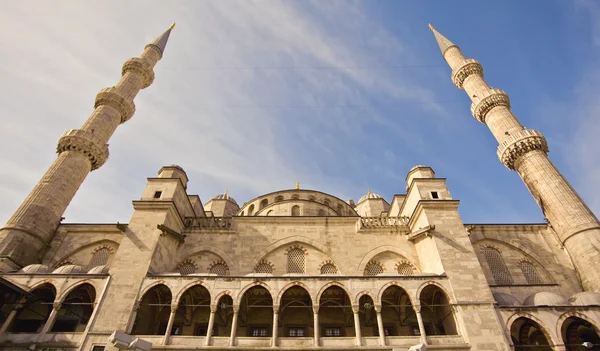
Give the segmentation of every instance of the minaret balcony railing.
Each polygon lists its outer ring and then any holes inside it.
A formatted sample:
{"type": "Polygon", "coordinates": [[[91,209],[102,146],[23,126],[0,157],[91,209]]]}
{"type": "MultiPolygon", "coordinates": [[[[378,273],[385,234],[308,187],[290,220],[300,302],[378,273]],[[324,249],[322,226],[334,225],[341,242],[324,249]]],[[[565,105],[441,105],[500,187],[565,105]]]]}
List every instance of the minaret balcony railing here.
{"type": "Polygon", "coordinates": [[[504,106],[510,109],[510,99],[508,95],[502,90],[493,88],[485,91],[479,92],[476,97],[475,95],[472,99],[471,111],[474,117],[481,123],[485,124],[486,115],[494,108],[500,106],[504,106]]]}
{"type": "Polygon", "coordinates": [[[76,151],[84,154],[90,161],[92,166],[92,170],[98,169],[100,167],[105,163],[109,156],[108,145],[103,143],[101,139],[97,137],[92,133],[88,131],[79,129],[70,129],[63,134],[59,140],[57,147],[57,153],[61,153],[65,151],[76,151]]]}
{"type": "Polygon", "coordinates": [[[134,115],[135,111],[135,105],[133,101],[128,99],[121,95],[121,92],[116,88],[112,87],[102,89],[97,95],[95,101],[94,108],[98,108],[98,107],[103,105],[107,105],[114,108],[120,113],[121,117],[121,123],[128,121],[134,115]]]}
{"type": "Polygon", "coordinates": [[[483,77],[483,68],[481,64],[477,60],[473,59],[465,59],[460,65],[459,67],[452,71],[451,78],[456,87],[463,90],[463,83],[467,77],[473,74],[477,74],[483,77]]]}
{"type": "Polygon", "coordinates": [[[124,75],[129,71],[139,74],[143,77],[143,88],[146,88],[151,85],[154,80],[155,76],[154,72],[151,66],[144,59],[135,57],[127,60],[124,64],[122,68],[122,75],[124,75]]]}
{"type": "Polygon", "coordinates": [[[537,150],[541,150],[547,153],[549,151],[547,142],[544,136],[539,131],[524,129],[518,132],[508,135],[498,146],[497,154],[502,163],[509,169],[514,170],[515,161],[521,156],[531,151],[537,150]]]}

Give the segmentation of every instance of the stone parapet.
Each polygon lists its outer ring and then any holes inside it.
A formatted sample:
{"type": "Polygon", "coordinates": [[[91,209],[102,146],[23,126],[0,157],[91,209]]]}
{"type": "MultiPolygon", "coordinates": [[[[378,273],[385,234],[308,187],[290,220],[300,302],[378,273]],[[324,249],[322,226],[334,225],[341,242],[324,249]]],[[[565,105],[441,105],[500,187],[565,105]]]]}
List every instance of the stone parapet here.
{"type": "Polygon", "coordinates": [[[485,91],[478,93],[478,95],[473,97],[472,100],[471,111],[474,117],[481,123],[485,124],[485,120],[487,113],[496,107],[500,106],[504,106],[510,109],[510,99],[508,95],[502,90],[498,89],[490,89],[485,91]]]}
{"type": "Polygon", "coordinates": [[[547,153],[548,151],[548,145],[546,139],[539,131],[525,129],[508,136],[502,141],[498,147],[497,154],[502,163],[508,168],[512,170],[515,169],[514,165],[516,160],[521,156],[533,150],[541,150],[547,153]]]}
{"type": "Polygon", "coordinates": [[[57,147],[57,153],[61,153],[65,151],[76,151],[85,155],[90,161],[92,166],[91,169],[94,170],[100,168],[105,163],[109,156],[108,145],[103,143],[95,136],[92,133],[85,130],[76,129],[72,129],[65,132],[59,140],[57,147]]]}
{"type": "Polygon", "coordinates": [[[141,58],[131,58],[127,60],[124,64],[122,68],[122,75],[124,75],[130,71],[138,74],[143,77],[143,84],[142,88],[145,88],[151,85],[153,81],[155,76],[152,68],[150,64],[145,60],[141,58]]]}
{"type": "Polygon", "coordinates": [[[121,117],[121,123],[128,121],[132,117],[135,112],[135,106],[134,102],[122,96],[119,90],[113,87],[114,88],[104,88],[97,94],[94,107],[97,108],[102,105],[107,105],[116,109],[120,113],[121,117]]]}
{"type": "Polygon", "coordinates": [[[473,59],[465,59],[457,68],[452,71],[451,78],[456,87],[463,90],[463,84],[466,78],[471,75],[476,74],[483,76],[483,68],[481,64],[477,60],[473,59]]]}

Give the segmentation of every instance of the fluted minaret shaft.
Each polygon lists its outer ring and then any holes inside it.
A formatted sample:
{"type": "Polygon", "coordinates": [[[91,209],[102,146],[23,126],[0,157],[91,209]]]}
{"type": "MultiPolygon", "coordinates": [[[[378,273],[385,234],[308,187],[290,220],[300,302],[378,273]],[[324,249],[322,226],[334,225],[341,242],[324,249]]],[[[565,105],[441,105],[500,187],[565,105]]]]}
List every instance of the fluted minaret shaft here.
{"type": "Polygon", "coordinates": [[[569,253],[586,290],[600,291],[600,249],[600,222],[547,156],[548,146],[545,138],[540,132],[524,128],[510,109],[510,99],[504,91],[490,87],[484,79],[483,69],[480,63],[473,59],[465,58],[460,49],[437,31],[431,27],[445,59],[453,71],[451,77],[457,88],[465,90],[472,102],[471,111],[474,117],[482,123],[487,125],[499,144],[497,154],[501,161],[507,168],[517,171],[569,253]]]}
{"type": "Polygon", "coordinates": [[[40,261],[59,224],[64,212],[88,173],[101,167],[108,158],[108,141],[118,126],[131,118],[135,111],[134,99],[140,90],[147,87],[153,82],[154,76],[153,68],[162,57],[172,27],[147,46],[139,57],[127,60],[122,68],[122,77],[115,86],[103,89],[96,96],[93,112],[81,128],[69,130],[60,138],[57,147],[57,158],[21,205],[0,231],[0,270],[9,270],[40,261]]]}

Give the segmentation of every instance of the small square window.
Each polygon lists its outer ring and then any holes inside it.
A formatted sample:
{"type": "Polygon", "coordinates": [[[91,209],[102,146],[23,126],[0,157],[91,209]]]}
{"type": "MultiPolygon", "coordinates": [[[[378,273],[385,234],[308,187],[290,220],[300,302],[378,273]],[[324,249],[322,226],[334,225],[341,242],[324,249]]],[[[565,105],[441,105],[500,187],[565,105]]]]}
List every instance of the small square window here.
{"type": "Polygon", "coordinates": [[[162,191],[156,191],[154,194],[154,198],[157,199],[161,198],[162,194],[162,191]]]}
{"type": "Polygon", "coordinates": [[[302,337],[306,336],[306,329],[303,327],[290,327],[287,329],[287,333],[286,333],[288,337],[302,337]]]}
{"type": "Polygon", "coordinates": [[[431,194],[432,199],[439,199],[439,195],[438,192],[434,191],[432,191],[431,194]]]}
{"type": "Polygon", "coordinates": [[[95,346],[93,346],[92,351],[103,351],[105,350],[105,346],[101,346],[97,345],[95,346]]]}
{"type": "Polygon", "coordinates": [[[326,337],[337,337],[344,336],[343,333],[343,331],[341,327],[324,327],[323,330],[323,336],[326,337]]]}
{"type": "Polygon", "coordinates": [[[269,336],[269,331],[268,327],[249,327],[248,330],[248,335],[252,337],[265,337],[269,336]]]}

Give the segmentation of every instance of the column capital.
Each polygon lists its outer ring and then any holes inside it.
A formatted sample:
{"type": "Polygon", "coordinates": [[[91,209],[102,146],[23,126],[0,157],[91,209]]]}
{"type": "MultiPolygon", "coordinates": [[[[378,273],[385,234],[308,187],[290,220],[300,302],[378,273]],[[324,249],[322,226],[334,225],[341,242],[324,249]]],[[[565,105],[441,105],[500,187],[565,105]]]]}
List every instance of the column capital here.
{"type": "Polygon", "coordinates": [[[61,308],[62,304],[62,302],[54,302],[52,303],[53,309],[58,310],[61,308]]]}
{"type": "Polygon", "coordinates": [[[356,304],[353,304],[352,306],[352,310],[354,314],[357,314],[358,313],[360,309],[360,305],[356,304]]]}
{"type": "Polygon", "coordinates": [[[546,153],[549,151],[547,142],[544,136],[540,132],[535,130],[524,129],[509,135],[498,145],[497,154],[502,163],[508,168],[515,171],[515,163],[518,159],[520,157],[529,152],[536,150],[540,150],[546,153]]]}
{"type": "Polygon", "coordinates": [[[218,309],[218,305],[214,304],[211,304],[210,307],[210,312],[212,313],[216,313],[218,309]]]}
{"type": "Polygon", "coordinates": [[[278,314],[276,313],[280,313],[279,312],[280,305],[273,305],[273,313],[278,314]]]}
{"type": "Polygon", "coordinates": [[[177,310],[179,306],[178,304],[171,304],[171,313],[176,313],[177,310]]]}
{"type": "Polygon", "coordinates": [[[233,310],[236,315],[239,312],[240,306],[241,305],[232,305],[233,310]]]}
{"type": "Polygon", "coordinates": [[[451,77],[453,82],[458,89],[463,89],[463,84],[467,77],[471,75],[475,74],[479,75],[483,77],[483,68],[481,64],[477,60],[473,59],[464,59],[460,64],[460,66],[453,70],[451,77]]]}
{"type": "Polygon", "coordinates": [[[421,305],[413,305],[413,307],[412,305],[413,309],[416,313],[420,313],[421,311],[421,305]]]}
{"type": "Polygon", "coordinates": [[[319,307],[321,306],[317,305],[313,305],[312,307],[313,311],[314,314],[318,314],[319,312],[319,307]]]}
{"type": "Polygon", "coordinates": [[[380,304],[374,304],[373,306],[375,311],[378,313],[381,313],[382,307],[382,305],[380,304]]]}

